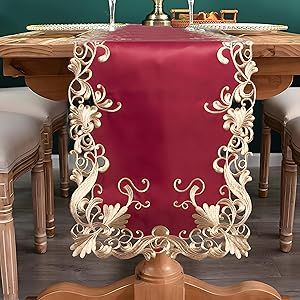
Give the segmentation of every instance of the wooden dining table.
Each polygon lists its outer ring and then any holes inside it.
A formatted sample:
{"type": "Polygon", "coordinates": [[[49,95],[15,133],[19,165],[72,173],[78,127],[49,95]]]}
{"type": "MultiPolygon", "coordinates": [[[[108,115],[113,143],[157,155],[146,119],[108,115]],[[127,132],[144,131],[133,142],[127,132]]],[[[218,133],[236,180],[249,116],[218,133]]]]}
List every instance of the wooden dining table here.
{"type": "MultiPolygon", "coordinates": [[[[3,71],[5,76],[17,77],[21,76],[25,77],[26,84],[34,91],[43,96],[53,100],[67,100],[67,91],[69,83],[73,77],[72,73],[67,68],[71,57],[73,57],[73,46],[77,39],[82,39],[89,32],[58,32],[35,31],[6,36],[0,38],[0,57],[3,58],[3,71]]],[[[284,32],[276,32],[257,35],[243,35],[243,38],[253,41],[253,54],[259,70],[254,79],[257,89],[257,99],[262,100],[277,95],[289,87],[293,80],[293,75],[300,75],[300,34],[284,32]]]]}
{"type": "MultiPolygon", "coordinates": [[[[6,36],[0,38],[0,57],[3,58],[3,71],[5,76],[17,77],[24,76],[27,85],[35,92],[49,99],[62,101],[67,99],[67,91],[69,83],[73,77],[72,73],[68,69],[68,65],[71,57],[73,57],[73,46],[76,41],[85,37],[90,32],[67,32],[35,31],[6,36]]],[[[259,70],[253,78],[257,88],[257,99],[262,100],[277,95],[289,87],[293,80],[293,75],[300,75],[300,34],[284,32],[276,32],[256,35],[244,35],[241,37],[253,41],[253,54],[259,70]]]]}
{"type": "MultiPolygon", "coordinates": [[[[58,101],[67,101],[68,97],[68,87],[74,75],[68,68],[70,60],[73,56],[74,42],[87,38],[91,32],[67,31],[63,32],[39,31],[33,31],[31,32],[21,33],[0,38],[0,56],[3,60],[3,71],[5,76],[20,77],[24,77],[28,87],[38,94],[47,98],[58,101]]],[[[257,88],[257,99],[262,100],[277,95],[289,87],[293,81],[293,77],[300,74],[300,34],[296,34],[285,32],[275,32],[256,35],[242,35],[243,38],[253,41],[253,55],[259,70],[254,76],[253,80],[257,88]]],[[[0,218],[4,222],[0,222],[0,229],[4,230],[6,217],[1,215],[5,213],[0,210],[0,218]]]]}

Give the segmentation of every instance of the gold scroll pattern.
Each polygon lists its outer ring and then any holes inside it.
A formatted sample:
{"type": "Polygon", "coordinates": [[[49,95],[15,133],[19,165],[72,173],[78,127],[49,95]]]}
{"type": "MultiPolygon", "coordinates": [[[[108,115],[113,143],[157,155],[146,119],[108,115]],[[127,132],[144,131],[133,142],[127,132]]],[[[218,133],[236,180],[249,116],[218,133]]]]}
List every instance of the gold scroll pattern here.
{"type": "Polygon", "coordinates": [[[245,186],[251,179],[247,164],[249,154],[249,144],[253,138],[253,109],[257,92],[250,77],[258,70],[252,58],[252,43],[240,40],[238,41],[225,41],[217,54],[219,62],[226,65],[232,60],[236,69],[235,78],[237,85],[232,92],[228,85],[222,89],[219,99],[210,104],[206,103],[204,109],[209,113],[215,114],[220,113],[224,114],[224,130],[230,131],[232,135],[228,144],[220,147],[212,167],[215,171],[224,175],[225,185],[220,188],[220,199],[216,205],[205,204],[199,207],[196,199],[205,189],[205,183],[198,177],[184,187],[181,178],[174,180],[173,187],[179,193],[188,193],[188,200],[181,203],[175,199],[173,205],[179,209],[186,209],[191,205],[195,208],[194,218],[196,226],[191,232],[181,231],[178,236],[171,235],[169,230],[163,226],[156,226],[148,236],[140,230],[133,232],[126,227],[129,218],[128,209],[132,204],[137,210],[147,208],[151,205],[151,201],[140,202],[134,198],[134,192],[145,193],[150,189],[150,181],[144,177],[139,187],[128,178],[122,178],[118,183],[118,191],[128,198],[126,205],[122,206],[118,203],[108,206],[101,197],[104,188],[97,182],[98,176],[109,168],[109,161],[105,154],[105,146],[96,143],[91,133],[96,128],[101,127],[101,117],[103,113],[117,113],[123,106],[107,98],[105,88],[99,83],[95,92],[89,82],[93,75],[90,68],[97,54],[97,49],[101,48],[104,52],[98,59],[99,63],[104,63],[109,59],[110,51],[105,42],[90,42],[74,45],[74,55],[68,68],[76,75],[69,88],[70,116],[70,135],[75,140],[74,149],[70,152],[75,156],[76,162],[71,178],[78,186],[71,198],[70,211],[76,223],[71,231],[74,242],[71,247],[74,256],[84,257],[92,252],[99,258],[114,256],[121,259],[129,259],[142,253],[148,261],[162,251],[174,259],[179,253],[194,259],[201,260],[207,257],[220,258],[229,253],[239,258],[247,256],[250,249],[248,242],[250,231],[245,223],[252,210],[251,200],[245,186]]]}

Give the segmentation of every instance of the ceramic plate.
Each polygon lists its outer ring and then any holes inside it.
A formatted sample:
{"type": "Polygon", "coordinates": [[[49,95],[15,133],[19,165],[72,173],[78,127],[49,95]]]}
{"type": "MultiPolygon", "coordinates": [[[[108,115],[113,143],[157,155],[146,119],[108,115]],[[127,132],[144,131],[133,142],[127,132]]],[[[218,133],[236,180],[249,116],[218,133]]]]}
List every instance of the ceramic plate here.
{"type": "Polygon", "coordinates": [[[207,23],[203,24],[196,24],[191,26],[196,29],[194,30],[200,29],[209,30],[213,30],[222,31],[226,33],[235,34],[257,34],[269,32],[279,31],[283,31],[288,29],[288,26],[284,25],[263,24],[255,23],[207,23]]]}

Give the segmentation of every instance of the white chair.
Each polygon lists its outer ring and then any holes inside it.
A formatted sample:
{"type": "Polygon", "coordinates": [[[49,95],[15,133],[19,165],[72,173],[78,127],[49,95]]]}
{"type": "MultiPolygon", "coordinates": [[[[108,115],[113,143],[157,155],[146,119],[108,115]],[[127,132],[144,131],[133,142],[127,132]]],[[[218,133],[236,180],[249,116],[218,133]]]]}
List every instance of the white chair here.
{"type": "Polygon", "coordinates": [[[47,249],[47,242],[45,212],[45,200],[44,161],[43,124],[37,119],[21,114],[4,112],[0,112],[0,214],[0,234],[1,238],[0,247],[0,260],[2,284],[3,294],[4,300],[18,299],[18,284],[15,235],[13,216],[14,191],[13,184],[15,179],[30,170],[32,171],[32,190],[34,218],[35,244],[35,248],[38,253],[45,253],[47,249]]]}
{"type": "Polygon", "coordinates": [[[62,102],[52,101],[42,97],[34,93],[27,87],[20,87],[16,88],[10,88],[0,89],[0,111],[21,113],[36,119],[40,121],[44,127],[44,160],[46,184],[46,198],[47,232],[48,237],[53,237],[55,233],[54,206],[54,190],[52,164],[52,159],[51,159],[53,143],[53,133],[57,132],[59,139],[59,151],[60,173],[60,183],[61,195],[64,197],[68,197],[69,186],[68,163],[68,149],[67,118],[68,109],[67,108],[67,102],[62,102]]]}
{"type": "Polygon", "coordinates": [[[268,100],[264,101],[263,126],[262,132],[261,155],[260,169],[259,190],[259,196],[265,199],[268,195],[269,169],[269,164],[271,141],[271,129],[281,134],[281,144],[283,159],[282,158],[281,199],[280,235],[280,249],[284,252],[288,252],[291,250],[292,242],[292,227],[290,218],[285,215],[287,208],[291,206],[291,194],[293,195],[294,191],[283,188],[287,184],[294,185],[290,177],[294,178],[294,173],[297,173],[297,169],[292,159],[288,140],[286,137],[285,130],[290,121],[300,116],[300,88],[296,87],[292,87],[279,95],[268,100]]]}

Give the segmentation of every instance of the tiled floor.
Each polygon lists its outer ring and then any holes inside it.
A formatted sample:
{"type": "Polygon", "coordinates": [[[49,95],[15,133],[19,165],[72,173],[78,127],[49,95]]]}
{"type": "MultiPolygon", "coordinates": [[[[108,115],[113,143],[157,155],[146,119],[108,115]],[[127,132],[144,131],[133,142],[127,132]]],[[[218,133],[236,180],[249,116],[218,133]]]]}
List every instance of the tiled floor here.
{"type": "MultiPolygon", "coordinates": [[[[273,286],[282,293],[293,297],[294,300],[300,300],[300,206],[296,212],[294,247],[290,254],[281,253],[278,249],[279,194],[280,168],[272,168],[271,173],[271,182],[270,197],[264,200],[257,198],[258,172],[257,168],[253,170],[254,181],[249,184],[249,190],[252,196],[254,208],[249,223],[252,230],[252,236],[250,242],[253,249],[249,257],[238,260],[234,257],[229,257],[219,260],[208,260],[197,262],[184,258],[180,259],[187,274],[193,275],[210,283],[224,285],[236,283],[242,280],[260,280],[273,286]]],[[[83,260],[79,258],[72,258],[69,248],[71,241],[69,230],[73,222],[68,210],[68,201],[57,196],[56,201],[57,236],[49,241],[48,252],[42,256],[33,253],[31,195],[29,177],[27,176],[18,181],[15,186],[15,216],[17,240],[19,274],[20,282],[20,296],[22,300],[29,295],[35,295],[50,284],[59,281],[74,281],[96,286],[107,284],[132,274],[136,263],[141,259],[140,257],[127,261],[121,261],[113,258],[104,260],[99,260],[91,254],[83,260]]],[[[59,195],[58,188],[55,195],[59,195]]]]}

